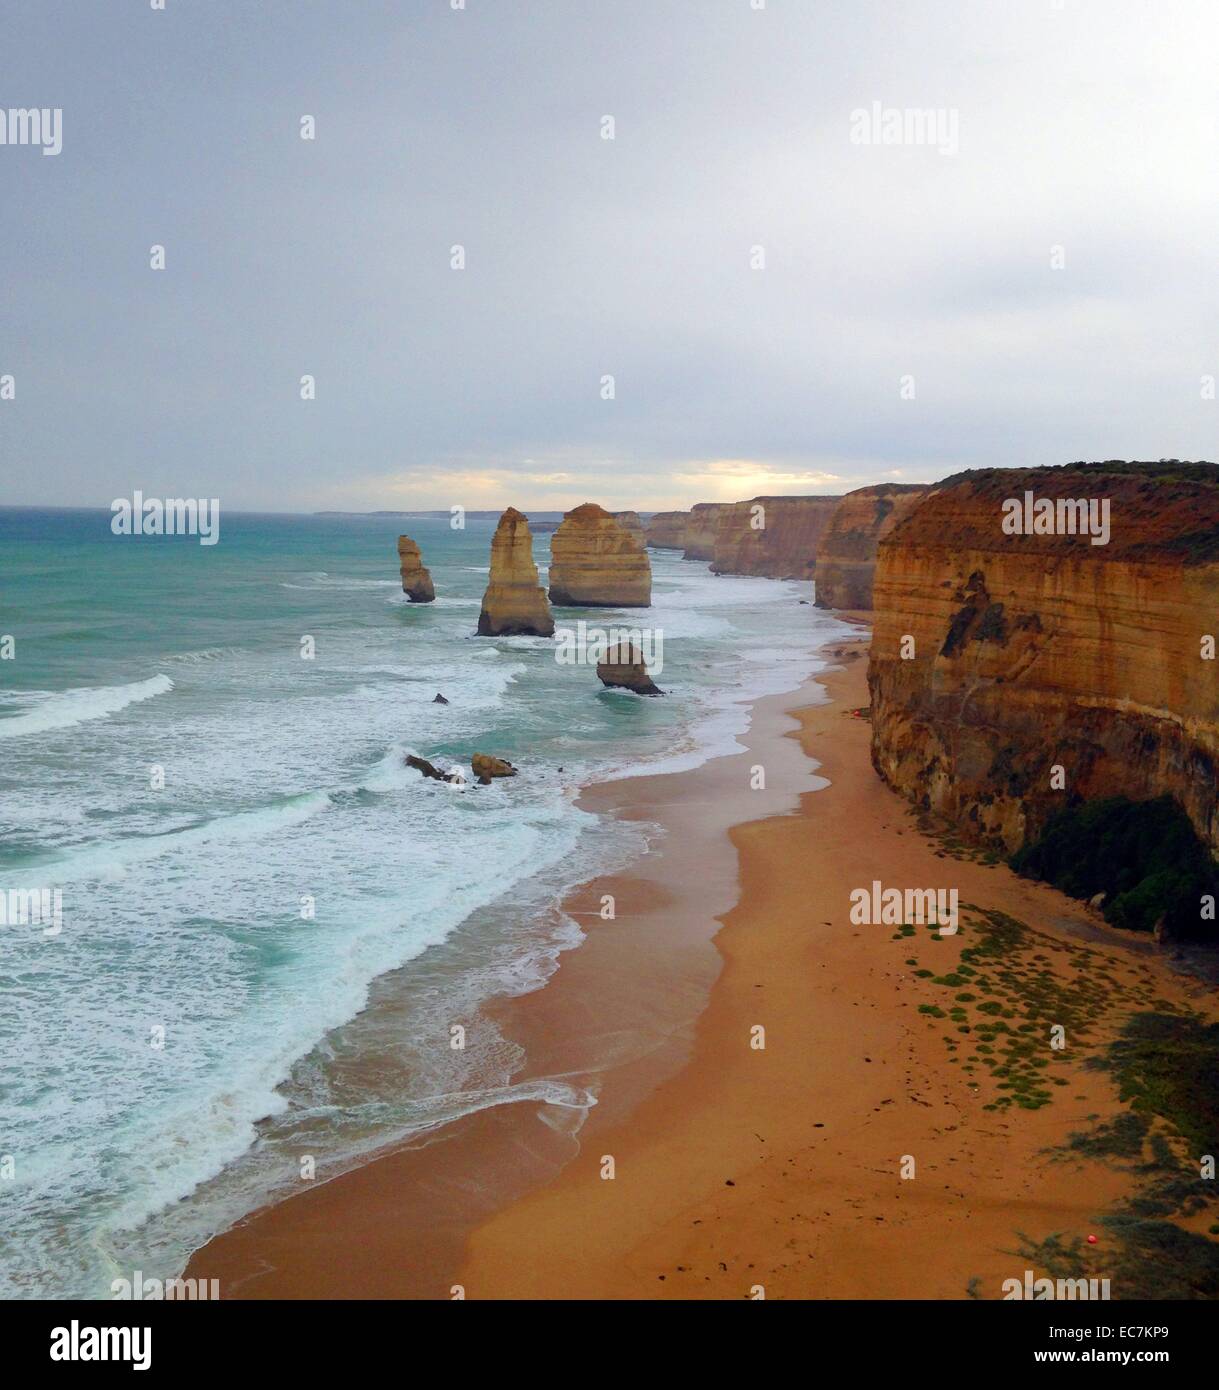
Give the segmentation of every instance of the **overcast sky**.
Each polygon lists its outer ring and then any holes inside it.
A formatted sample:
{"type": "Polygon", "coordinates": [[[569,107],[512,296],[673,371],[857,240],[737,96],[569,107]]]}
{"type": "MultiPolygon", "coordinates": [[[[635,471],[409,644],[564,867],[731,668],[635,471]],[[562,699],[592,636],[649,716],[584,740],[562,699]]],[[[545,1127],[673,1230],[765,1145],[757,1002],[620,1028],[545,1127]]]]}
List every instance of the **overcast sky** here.
{"type": "Polygon", "coordinates": [[[541,0],[299,0],[40,0],[4,0],[0,107],[63,107],[61,154],[0,145],[0,373],[15,377],[15,400],[0,400],[0,503],[107,506],[120,495],[218,496],[226,508],[567,507],[588,500],[649,509],[772,493],[836,492],[887,479],[929,481],[967,466],[1060,463],[1083,457],[1219,457],[1219,401],[1204,399],[1202,378],[1219,374],[1219,5],[1213,0],[768,0],[541,0]],[[852,142],[852,112],[873,107],[955,112],[960,150],[852,142]],[[165,246],[166,269],[149,269],[151,245],[165,246]],[[302,116],[316,119],[316,140],[300,139],[302,116]],[[316,400],[300,399],[304,375],[316,378],[316,400]],[[453,245],[465,247],[466,269],[450,268],[453,245]]]}

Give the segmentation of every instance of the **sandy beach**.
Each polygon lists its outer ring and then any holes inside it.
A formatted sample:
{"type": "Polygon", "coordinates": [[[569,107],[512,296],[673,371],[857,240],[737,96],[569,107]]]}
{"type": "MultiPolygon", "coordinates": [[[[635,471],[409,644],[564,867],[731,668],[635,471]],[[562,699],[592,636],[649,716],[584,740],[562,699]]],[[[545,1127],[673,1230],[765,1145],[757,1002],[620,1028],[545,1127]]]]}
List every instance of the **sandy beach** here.
{"type": "MultiPolygon", "coordinates": [[[[877,779],[869,762],[865,644],[835,644],[836,668],[796,693],[759,702],[744,752],[687,772],[606,784],[585,791],[581,804],[665,827],[653,851],[628,873],[588,884],[566,905],[588,932],[541,991],[494,1005],[497,1024],[527,1049],[528,1073],[586,1083],[599,1097],[584,1124],[533,1103],[497,1107],[257,1213],[197,1252],[186,1274],[220,1279],[223,1297],[351,1297],[599,1299],[702,1298],[997,1298],[1004,1279],[1024,1275],[1021,1240],[1094,1234],[1099,1216],[1129,1189],[1130,1176],[1095,1159],[1056,1160],[1047,1151],[1119,1108],[1111,1079],[1083,1066],[1137,1004],[1155,999],[1198,1009],[1204,991],[1140,941],[1122,941],[1085,907],[921,832],[910,809],[877,779]],[[960,954],[986,945],[986,912],[1028,924],[1017,953],[1043,988],[1077,989],[1082,978],[1101,980],[1056,1050],[1035,1030],[1049,1100],[1021,1107],[1008,1064],[996,1071],[987,1017],[1020,1017],[1021,964],[988,1015],[964,1015],[960,954]],[[873,884],[957,890],[962,907],[959,933],[851,922],[851,892],[873,884]],[[600,918],[604,894],[615,897],[615,919],[600,918]]],[[[1104,1237],[1090,1253],[1096,1275],[1105,1273],[1104,1237]]]]}

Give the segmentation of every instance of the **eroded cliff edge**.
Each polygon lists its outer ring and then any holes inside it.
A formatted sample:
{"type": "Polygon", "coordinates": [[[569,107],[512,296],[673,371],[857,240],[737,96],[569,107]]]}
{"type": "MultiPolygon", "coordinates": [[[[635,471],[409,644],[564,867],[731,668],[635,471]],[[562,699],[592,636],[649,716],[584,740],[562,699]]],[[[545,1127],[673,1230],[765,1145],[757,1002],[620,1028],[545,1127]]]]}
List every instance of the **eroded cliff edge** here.
{"type": "Polygon", "coordinates": [[[956,476],[930,490],[880,543],[874,583],[875,622],[870,665],[874,766],[883,779],[918,805],[955,821],[970,838],[1012,851],[1039,833],[1052,812],[1097,796],[1122,795],[1137,800],[1168,794],[1178,799],[1204,842],[1219,849],[1219,664],[1205,656],[1219,610],[1219,467],[1171,462],[1152,464],[1102,463],[1027,470],[984,470],[956,476]],[[1058,532],[1005,534],[1004,504],[1019,501],[1024,515],[1026,495],[1032,502],[1090,500],[1108,519],[1108,538],[1058,532]]]}
{"type": "Polygon", "coordinates": [[[773,578],[811,580],[814,576],[819,543],[842,497],[807,496],[803,497],[762,497],[726,505],[717,514],[711,569],[715,574],[760,576],[773,578]]]}
{"type": "Polygon", "coordinates": [[[691,508],[687,516],[684,534],[684,558],[690,560],[710,561],[713,557],[718,525],[719,515],[729,503],[698,503],[691,508]]]}
{"type": "Polygon", "coordinates": [[[646,542],[649,547],[684,549],[686,544],[686,535],[689,513],[684,511],[657,512],[647,521],[646,532],[646,542]]]}
{"type": "Polygon", "coordinates": [[[816,607],[844,610],[868,610],[872,608],[873,582],[879,543],[918,501],[927,488],[925,484],[893,484],[861,488],[845,495],[834,510],[817,546],[815,571],[816,607]]]}

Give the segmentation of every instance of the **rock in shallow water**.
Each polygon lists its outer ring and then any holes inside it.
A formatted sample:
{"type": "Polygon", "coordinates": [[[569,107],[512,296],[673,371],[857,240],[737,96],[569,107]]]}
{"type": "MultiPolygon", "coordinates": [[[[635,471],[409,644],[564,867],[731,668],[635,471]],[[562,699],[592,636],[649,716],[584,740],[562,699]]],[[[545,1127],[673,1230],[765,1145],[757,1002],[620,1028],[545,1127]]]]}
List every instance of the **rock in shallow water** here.
{"type": "Polygon", "coordinates": [[[409,754],[404,758],[407,765],[419,771],[425,778],[445,782],[458,782],[464,780],[461,774],[456,772],[444,772],[426,759],[409,754]]]}
{"type": "Polygon", "coordinates": [[[625,643],[609,648],[596,668],[598,677],[606,687],[627,689],[637,694],[651,696],[664,694],[654,683],[644,661],[642,654],[633,643],[625,643]]]}
{"type": "Polygon", "coordinates": [[[507,760],[483,753],[475,753],[471,760],[472,771],[479,784],[488,785],[495,778],[512,777],[517,775],[518,770],[507,760]]]}

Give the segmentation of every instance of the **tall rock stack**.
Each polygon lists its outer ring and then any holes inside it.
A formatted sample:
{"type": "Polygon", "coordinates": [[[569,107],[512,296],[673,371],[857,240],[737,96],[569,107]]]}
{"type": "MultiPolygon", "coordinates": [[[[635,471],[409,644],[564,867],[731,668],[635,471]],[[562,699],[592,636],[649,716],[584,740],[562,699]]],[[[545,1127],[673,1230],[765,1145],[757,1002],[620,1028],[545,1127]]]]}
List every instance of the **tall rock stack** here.
{"type": "Polygon", "coordinates": [[[491,544],[490,577],[483,599],[477,630],[479,636],[554,635],[554,623],[547,597],[539,582],[538,572],[532,556],[532,538],[527,518],[514,508],[509,507],[501,517],[491,544]]]}
{"type": "Polygon", "coordinates": [[[863,611],[872,609],[873,579],[879,543],[921,498],[928,491],[924,484],[892,484],[858,489],[844,496],[834,511],[817,547],[815,574],[817,607],[863,611]]]}
{"type": "Polygon", "coordinates": [[[710,561],[713,557],[720,513],[730,504],[717,503],[700,503],[693,506],[689,512],[684,535],[684,559],[710,561]]]}
{"type": "Polygon", "coordinates": [[[719,515],[712,561],[712,573],[730,575],[750,575],[774,578],[811,580],[814,575],[819,542],[841,498],[837,497],[808,496],[804,497],[761,497],[727,506],[719,515]]]}
{"type": "Polygon", "coordinates": [[[595,503],[587,503],[566,513],[551,542],[550,599],[556,606],[648,607],[651,599],[651,566],[643,543],[627,531],[608,512],[595,503]]]}
{"type": "Polygon", "coordinates": [[[434,601],[436,595],[429,570],[423,566],[418,544],[408,536],[400,535],[397,544],[400,566],[400,572],[403,590],[408,596],[412,603],[428,603],[434,601]]]}
{"type": "Polygon", "coordinates": [[[919,806],[953,820],[970,839],[1011,851],[1038,837],[1052,813],[1096,797],[1176,797],[1205,843],[1219,849],[1219,663],[1206,657],[1219,609],[1219,467],[1171,462],[1103,463],[1025,470],[977,470],[934,486],[880,544],[874,584],[874,626],[869,672],[873,764],[884,780],[919,806]]]}
{"type": "Polygon", "coordinates": [[[683,511],[669,511],[654,514],[649,520],[646,527],[646,543],[649,547],[657,548],[684,549],[686,545],[687,525],[690,513],[683,511]]]}

